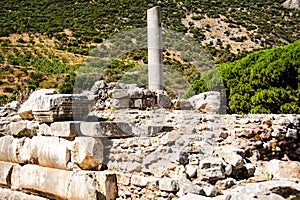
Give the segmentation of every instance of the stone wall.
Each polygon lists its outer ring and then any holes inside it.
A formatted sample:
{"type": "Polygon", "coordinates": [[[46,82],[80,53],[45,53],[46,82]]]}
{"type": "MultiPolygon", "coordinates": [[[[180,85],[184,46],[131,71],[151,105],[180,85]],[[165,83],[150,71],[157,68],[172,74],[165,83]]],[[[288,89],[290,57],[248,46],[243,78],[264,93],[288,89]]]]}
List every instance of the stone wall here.
{"type": "Polygon", "coordinates": [[[130,85],[115,83],[117,82],[107,83],[104,81],[99,81],[94,84],[88,96],[92,96],[96,101],[95,105],[95,109],[99,111],[100,110],[114,108],[118,109],[122,108],[141,109],[151,108],[155,105],[166,108],[170,108],[172,106],[170,98],[168,97],[166,93],[162,91],[158,92],[152,91],[147,89],[143,89],[135,86],[134,84],[130,85]]]}
{"type": "Polygon", "coordinates": [[[157,108],[185,110],[198,110],[204,113],[217,113],[220,107],[220,96],[219,92],[208,92],[196,95],[186,100],[184,99],[170,99],[166,92],[162,90],[157,90],[155,91],[147,89],[140,88],[133,84],[125,84],[113,82],[107,83],[103,80],[97,81],[91,89],[87,94],[90,98],[95,100],[94,111],[102,111],[106,109],[120,109],[124,108],[144,110],[149,109],[157,108]]]}
{"type": "MultiPolygon", "coordinates": [[[[166,124],[153,135],[153,125],[149,125],[148,132],[139,137],[120,139],[112,139],[112,147],[107,168],[123,172],[118,174],[119,180],[119,195],[124,199],[131,197],[138,199],[174,198],[182,196],[187,193],[199,194],[210,197],[216,196],[226,192],[221,191],[238,185],[254,177],[260,181],[276,176],[281,172],[281,178],[300,178],[300,165],[299,125],[300,115],[208,115],[184,111],[174,111],[165,115],[166,124]],[[281,170],[282,166],[286,167],[287,171],[281,170]],[[273,167],[279,170],[273,171],[273,167]]],[[[141,112],[130,117],[135,120],[137,115],[146,119],[141,112]]],[[[147,125],[147,120],[143,121],[147,125]]]]}
{"type": "MultiPolygon", "coordinates": [[[[80,121],[68,121],[74,115],[69,110],[68,99],[79,96],[66,96],[54,93],[50,94],[44,93],[32,100],[36,110],[20,108],[13,103],[0,109],[1,118],[0,123],[0,195],[8,199],[195,199],[246,199],[258,199],[281,199],[299,197],[300,193],[299,183],[300,177],[300,146],[299,142],[300,126],[300,115],[228,115],[204,114],[197,110],[174,110],[159,108],[155,108],[151,110],[129,109],[117,109],[110,113],[109,117],[106,121],[85,119],[80,121]],[[43,117],[36,118],[36,113],[44,110],[43,117]],[[39,103],[39,98],[52,104],[39,103]],[[59,113],[54,117],[47,116],[53,116],[53,110],[59,113]],[[56,104],[50,99],[59,99],[56,104]]],[[[106,115],[104,109],[99,115],[106,115]]],[[[80,96],[86,102],[87,97],[80,96]]],[[[100,116],[94,116],[94,119],[100,119],[100,116]]]]}

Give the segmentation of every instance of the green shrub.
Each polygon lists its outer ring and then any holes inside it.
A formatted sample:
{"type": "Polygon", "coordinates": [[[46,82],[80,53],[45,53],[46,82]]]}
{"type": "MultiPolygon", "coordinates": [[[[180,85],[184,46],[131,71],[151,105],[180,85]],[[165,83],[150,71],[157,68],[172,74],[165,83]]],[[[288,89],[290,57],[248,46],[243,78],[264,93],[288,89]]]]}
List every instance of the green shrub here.
{"type": "Polygon", "coordinates": [[[300,41],[280,48],[260,51],[250,54],[242,59],[235,62],[226,64],[219,66],[220,71],[227,90],[227,94],[229,110],[230,113],[295,113],[299,112],[300,106],[299,96],[300,86],[299,82],[300,80],[300,41]]]}

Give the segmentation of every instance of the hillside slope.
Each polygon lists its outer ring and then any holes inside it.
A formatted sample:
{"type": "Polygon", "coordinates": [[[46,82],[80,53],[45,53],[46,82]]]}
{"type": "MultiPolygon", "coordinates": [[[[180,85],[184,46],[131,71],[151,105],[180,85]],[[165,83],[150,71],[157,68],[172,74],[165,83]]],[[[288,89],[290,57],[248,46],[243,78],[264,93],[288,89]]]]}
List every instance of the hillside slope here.
{"type": "MultiPolygon", "coordinates": [[[[121,1],[97,0],[93,1],[87,0],[71,0],[67,1],[53,0],[30,1],[2,0],[0,7],[0,71],[0,104],[14,99],[23,100],[32,90],[45,87],[59,89],[64,92],[72,92],[72,84],[78,68],[86,59],[93,48],[102,42],[110,38],[117,33],[121,33],[127,30],[146,27],[146,10],[153,6],[158,5],[157,1],[121,1]]],[[[283,0],[258,0],[242,1],[228,0],[224,1],[220,0],[211,1],[207,0],[200,1],[194,0],[183,1],[177,0],[171,1],[167,0],[159,2],[162,8],[162,26],[166,29],[190,35],[212,55],[216,63],[222,63],[231,62],[245,56],[247,53],[261,49],[272,48],[288,44],[300,39],[300,11],[296,9],[289,9],[282,6],[283,0]]],[[[147,54],[145,50],[141,50],[130,53],[112,64],[107,80],[117,80],[122,74],[121,68],[129,69],[132,64],[137,65],[147,60],[147,54]]],[[[190,65],[176,55],[171,59],[165,56],[164,60],[179,69],[188,69],[190,65]]],[[[189,75],[185,78],[191,82],[200,75],[189,75]]]]}
{"type": "MultiPolygon", "coordinates": [[[[161,4],[163,13],[162,18],[164,28],[191,34],[197,40],[206,46],[211,46],[220,51],[221,49],[226,47],[234,52],[267,47],[272,47],[292,42],[300,38],[300,11],[293,9],[286,9],[281,5],[284,1],[271,0],[261,1],[252,0],[248,1],[221,0],[211,1],[208,0],[200,1],[193,0],[185,1],[174,0],[176,1],[164,1],[161,4]],[[234,42],[234,48],[226,46],[234,42]]],[[[104,1],[72,0],[65,2],[57,0],[44,0],[37,2],[33,2],[28,0],[22,1],[12,1],[4,0],[0,6],[0,24],[2,28],[0,31],[0,36],[7,36],[12,33],[41,33],[57,39],[59,47],[71,51],[75,51],[73,48],[85,42],[90,42],[94,41],[99,42],[110,37],[114,34],[129,29],[146,27],[146,10],[152,6],[157,5],[157,1],[126,1],[122,0],[117,2],[111,1],[104,1]],[[71,40],[63,30],[69,29],[73,36],[71,40]]]]}

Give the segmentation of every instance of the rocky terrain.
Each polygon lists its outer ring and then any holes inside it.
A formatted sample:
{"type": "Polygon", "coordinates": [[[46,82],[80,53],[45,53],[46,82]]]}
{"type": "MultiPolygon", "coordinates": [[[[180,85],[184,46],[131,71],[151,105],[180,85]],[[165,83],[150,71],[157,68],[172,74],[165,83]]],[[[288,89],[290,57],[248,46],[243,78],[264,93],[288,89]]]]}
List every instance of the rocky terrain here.
{"type": "Polygon", "coordinates": [[[96,83],[89,93],[72,95],[60,94],[54,90],[39,90],[33,93],[23,105],[13,102],[1,108],[0,135],[0,196],[5,199],[182,199],[263,199],[292,199],[300,199],[300,147],[299,143],[300,115],[218,115],[220,96],[215,91],[194,96],[186,100],[172,100],[162,91],[150,91],[130,85],[114,83],[106,84],[103,80],[96,83]]]}
{"type": "Polygon", "coordinates": [[[300,1],[298,0],[288,0],[284,2],[283,5],[284,6],[289,8],[293,8],[300,9],[300,1]]]}

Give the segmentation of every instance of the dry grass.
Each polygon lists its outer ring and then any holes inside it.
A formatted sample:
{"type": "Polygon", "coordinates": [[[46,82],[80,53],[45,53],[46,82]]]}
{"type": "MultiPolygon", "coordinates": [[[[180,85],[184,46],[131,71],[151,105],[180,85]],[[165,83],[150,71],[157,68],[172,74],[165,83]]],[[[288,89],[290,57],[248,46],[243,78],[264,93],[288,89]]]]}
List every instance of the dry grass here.
{"type": "MultiPolygon", "coordinates": [[[[15,55],[13,49],[17,49],[20,53],[25,54],[29,51],[32,55],[36,55],[35,51],[38,51],[45,59],[49,59],[53,56],[57,58],[64,58],[67,64],[73,66],[77,66],[83,63],[86,57],[81,55],[76,54],[65,51],[59,50],[56,45],[57,44],[57,40],[53,38],[49,38],[40,34],[32,34],[30,35],[25,33],[23,34],[10,34],[9,37],[4,37],[0,38],[0,39],[4,40],[9,39],[11,43],[4,50],[0,48],[0,53],[5,57],[9,54],[15,55]],[[20,39],[24,40],[21,43],[20,39]]],[[[28,87],[28,83],[33,79],[28,75],[32,72],[36,72],[33,66],[15,66],[5,63],[0,65],[0,74],[1,80],[0,91],[0,95],[7,95],[8,97],[12,96],[12,91],[17,90],[19,87],[23,93],[17,94],[17,100],[21,101],[28,96],[26,88],[28,87]]],[[[64,82],[66,74],[56,74],[42,73],[43,77],[40,83],[40,88],[51,88],[58,89],[64,82]]],[[[71,38],[73,34],[68,30],[63,31],[71,38]]]]}
{"type": "Polygon", "coordinates": [[[249,51],[263,47],[258,43],[252,42],[249,36],[249,35],[254,33],[256,31],[249,31],[245,28],[243,27],[237,28],[233,28],[229,27],[229,24],[224,21],[226,18],[225,16],[221,16],[221,18],[210,18],[206,16],[205,17],[204,19],[198,20],[194,20],[192,19],[193,15],[188,15],[184,20],[183,18],[182,23],[187,27],[189,27],[189,22],[193,22],[195,27],[206,31],[204,32],[206,39],[202,41],[201,45],[205,46],[211,42],[213,42],[213,46],[217,46],[216,43],[217,43],[217,39],[221,39],[224,49],[228,43],[232,46],[231,47],[230,51],[234,53],[238,53],[238,49],[242,51],[249,51]],[[229,39],[232,37],[242,37],[240,36],[244,36],[248,38],[245,41],[241,42],[236,42],[232,40],[229,39]],[[226,30],[230,34],[228,35],[225,34],[226,30]],[[210,26],[209,30],[205,27],[210,26]]]}

